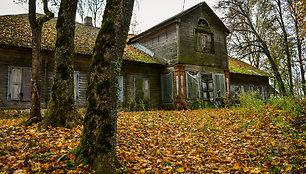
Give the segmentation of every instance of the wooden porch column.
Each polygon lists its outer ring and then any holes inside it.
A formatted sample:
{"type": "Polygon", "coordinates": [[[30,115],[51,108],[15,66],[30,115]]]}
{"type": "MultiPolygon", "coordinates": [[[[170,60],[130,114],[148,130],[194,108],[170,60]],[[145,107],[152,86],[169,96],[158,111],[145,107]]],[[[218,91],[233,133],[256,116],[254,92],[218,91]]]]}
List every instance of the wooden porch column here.
{"type": "Polygon", "coordinates": [[[186,96],[186,87],[185,82],[186,84],[185,75],[184,66],[182,65],[178,65],[174,66],[174,94],[175,104],[176,108],[185,109],[187,109],[186,96]]]}
{"type": "Polygon", "coordinates": [[[231,99],[230,86],[230,79],[229,70],[227,69],[223,71],[225,72],[225,78],[226,92],[227,100],[228,104],[232,103],[231,99]]]}

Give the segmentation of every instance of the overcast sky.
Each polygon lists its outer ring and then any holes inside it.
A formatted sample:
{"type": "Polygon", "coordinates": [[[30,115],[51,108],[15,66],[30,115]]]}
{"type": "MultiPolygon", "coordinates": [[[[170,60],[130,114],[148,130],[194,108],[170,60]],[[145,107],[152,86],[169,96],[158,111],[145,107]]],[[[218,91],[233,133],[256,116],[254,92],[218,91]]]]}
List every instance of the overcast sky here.
{"type": "MultiPolygon", "coordinates": [[[[139,8],[133,9],[136,14],[137,21],[139,24],[139,31],[143,31],[181,12],[183,9],[184,0],[140,0],[139,8]]],[[[19,5],[14,3],[13,0],[0,0],[0,15],[16,14],[27,13],[28,9],[27,5],[19,5]]],[[[203,1],[204,0],[185,0],[185,4],[184,8],[185,10],[203,1]]],[[[206,0],[206,2],[211,8],[215,5],[218,0],[206,0]]],[[[42,13],[42,9],[37,12],[42,13]]]]}

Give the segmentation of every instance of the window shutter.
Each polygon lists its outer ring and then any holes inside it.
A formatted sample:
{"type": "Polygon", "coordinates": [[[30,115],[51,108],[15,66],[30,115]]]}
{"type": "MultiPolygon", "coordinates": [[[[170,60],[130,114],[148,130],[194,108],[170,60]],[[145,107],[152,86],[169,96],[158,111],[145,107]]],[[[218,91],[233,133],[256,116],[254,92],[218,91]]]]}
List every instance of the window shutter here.
{"type": "Polygon", "coordinates": [[[226,92],[225,89],[226,91],[225,82],[225,75],[223,74],[214,74],[214,83],[215,91],[214,89],[215,97],[217,98],[221,98],[225,96],[226,92]]]}
{"type": "Polygon", "coordinates": [[[123,76],[120,76],[119,79],[119,89],[118,100],[119,102],[123,102],[123,76]]]}
{"type": "Polygon", "coordinates": [[[200,83],[200,79],[199,74],[195,75],[193,75],[188,72],[186,72],[187,88],[187,98],[191,99],[195,99],[199,97],[200,83]]]}
{"type": "Polygon", "coordinates": [[[74,73],[74,99],[76,103],[79,103],[79,73],[80,72],[76,71],[74,73]]]}
{"type": "Polygon", "coordinates": [[[173,102],[173,72],[172,72],[168,74],[164,74],[161,76],[162,90],[162,101],[166,103],[170,103],[173,102]]]}
{"type": "Polygon", "coordinates": [[[21,93],[22,101],[30,101],[31,99],[31,69],[22,69],[22,88],[21,93]]]}
{"type": "Polygon", "coordinates": [[[10,74],[10,99],[13,100],[20,100],[21,86],[22,70],[19,68],[12,68],[10,74]]]}

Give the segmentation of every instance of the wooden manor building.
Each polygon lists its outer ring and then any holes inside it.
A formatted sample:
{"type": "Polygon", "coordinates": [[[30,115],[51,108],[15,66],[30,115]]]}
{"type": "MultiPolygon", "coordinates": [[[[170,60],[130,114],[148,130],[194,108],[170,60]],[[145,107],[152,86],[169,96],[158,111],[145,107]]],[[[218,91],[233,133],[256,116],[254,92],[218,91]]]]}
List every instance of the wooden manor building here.
{"type": "MultiPolygon", "coordinates": [[[[179,14],[168,19],[146,31],[136,36],[130,37],[126,45],[123,60],[121,75],[119,79],[119,101],[123,107],[134,107],[141,106],[159,108],[165,107],[176,108],[185,108],[199,102],[204,103],[210,103],[219,99],[230,98],[234,99],[242,90],[249,91],[259,90],[265,100],[269,97],[269,83],[267,74],[245,63],[228,57],[226,39],[229,31],[226,27],[206,3],[202,2],[179,14]]],[[[29,108],[31,72],[31,31],[27,15],[12,15],[10,16],[0,16],[0,95],[1,107],[8,108],[29,108]]],[[[86,106],[86,95],[87,80],[95,39],[99,29],[88,24],[76,23],[74,70],[74,96],[77,106],[86,106]]],[[[56,34],[56,18],[43,25],[42,44],[42,84],[41,101],[44,107],[48,103],[52,84],[54,61],[54,53],[56,34]]]]}

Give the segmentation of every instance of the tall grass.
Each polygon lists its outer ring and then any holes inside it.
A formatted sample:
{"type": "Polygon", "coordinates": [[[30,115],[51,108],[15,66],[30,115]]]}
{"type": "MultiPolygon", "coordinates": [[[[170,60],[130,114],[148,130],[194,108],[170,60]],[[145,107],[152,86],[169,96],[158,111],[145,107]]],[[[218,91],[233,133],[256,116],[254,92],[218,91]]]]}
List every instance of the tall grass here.
{"type": "Polygon", "coordinates": [[[306,100],[305,98],[297,98],[290,96],[281,97],[279,96],[272,96],[266,101],[263,100],[258,92],[250,94],[244,93],[239,96],[240,107],[244,108],[249,112],[255,112],[258,117],[266,119],[271,119],[273,123],[277,125],[282,128],[288,128],[293,126],[299,129],[305,130],[306,126],[305,122],[306,100]],[[282,112],[281,116],[279,116],[278,112],[282,112]]]}

